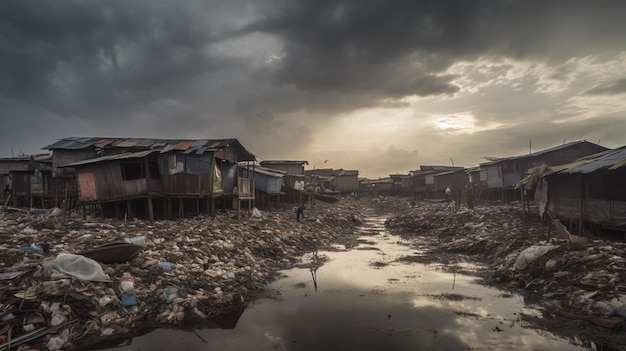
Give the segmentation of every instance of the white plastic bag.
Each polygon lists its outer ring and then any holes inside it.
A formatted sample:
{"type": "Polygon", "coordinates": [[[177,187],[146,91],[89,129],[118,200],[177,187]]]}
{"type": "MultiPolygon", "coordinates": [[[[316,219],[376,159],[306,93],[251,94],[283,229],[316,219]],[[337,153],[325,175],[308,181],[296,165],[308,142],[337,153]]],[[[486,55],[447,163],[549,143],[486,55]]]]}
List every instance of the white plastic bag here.
{"type": "Polygon", "coordinates": [[[46,268],[52,269],[77,278],[80,280],[89,281],[104,281],[108,282],[111,281],[110,277],[104,272],[100,264],[96,261],[85,256],[65,253],[61,253],[56,257],[55,261],[50,262],[46,268]]]}
{"type": "Polygon", "coordinates": [[[559,246],[549,245],[535,245],[527,248],[520,253],[515,262],[514,268],[518,270],[523,270],[527,268],[530,263],[531,263],[541,256],[545,254],[551,250],[556,248],[559,246]]]}

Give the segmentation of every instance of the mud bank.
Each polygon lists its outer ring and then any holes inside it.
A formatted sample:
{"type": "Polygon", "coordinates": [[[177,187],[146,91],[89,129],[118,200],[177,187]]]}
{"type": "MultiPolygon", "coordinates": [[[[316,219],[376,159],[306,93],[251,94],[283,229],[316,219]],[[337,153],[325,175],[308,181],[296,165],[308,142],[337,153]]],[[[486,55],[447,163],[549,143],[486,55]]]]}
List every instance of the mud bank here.
{"type": "Polygon", "coordinates": [[[148,222],[139,220],[117,221],[92,218],[85,220],[75,215],[49,211],[26,211],[6,208],[0,211],[0,276],[2,280],[0,291],[0,351],[19,346],[52,350],[84,349],[103,341],[139,333],[147,328],[192,325],[200,326],[212,322],[215,316],[239,310],[277,278],[278,271],[292,267],[303,253],[344,244],[346,248],[353,247],[362,213],[372,209],[389,217],[386,223],[388,229],[411,243],[417,253],[397,260],[440,265],[450,271],[461,271],[465,261],[485,262],[487,269],[478,273],[485,283],[525,294],[529,303],[544,310],[542,317],[525,316],[531,328],[546,329],[573,340],[588,340],[602,350],[623,350],[622,318],[625,286],[626,262],[623,258],[626,245],[598,237],[590,237],[588,250],[571,250],[562,242],[548,237],[548,227],[536,217],[525,217],[519,204],[494,206],[482,205],[453,212],[444,204],[427,204],[400,198],[344,198],[335,204],[318,203],[306,210],[304,220],[298,221],[291,206],[272,212],[253,212],[243,219],[235,220],[233,212],[220,213],[216,218],[198,217],[177,221],[148,222]],[[76,254],[109,243],[128,241],[143,245],[137,256],[127,261],[99,265],[106,277],[97,281],[83,279],[71,274],[72,270],[59,271],[57,261],[61,254],[76,254]],[[528,255],[523,253],[528,247],[552,246],[541,255],[528,255]],[[122,282],[125,273],[133,277],[132,289],[127,292],[122,282]],[[596,324],[588,316],[597,317],[599,322],[613,321],[615,330],[596,324]],[[561,312],[584,318],[580,320],[565,318],[561,312]],[[515,267],[521,257],[526,257],[523,268],[515,267]]]}
{"type": "Polygon", "coordinates": [[[305,219],[298,221],[291,207],[272,212],[253,211],[243,219],[234,219],[234,212],[221,213],[215,218],[199,217],[177,221],[150,222],[135,219],[126,222],[94,218],[84,220],[76,214],[66,214],[59,211],[28,211],[6,207],[0,211],[0,278],[2,282],[0,290],[0,351],[21,346],[36,349],[59,350],[83,349],[105,340],[137,333],[147,328],[206,323],[218,315],[239,310],[249,297],[275,279],[278,270],[290,267],[295,257],[321,246],[327,246],[342,236],[351,236],[358,224],[356,200],[346,199],[336,204],[316,203],[305,211],[305,219]],[[78,254],[111,243],[141,246],[137,255],[126,261],[121,250],[105,252],[106,261],[120,261],[99,264],[78,254]]]}
{"type": "Polygon", "coordinates": [[[566,241],[555,237],[555,230],[542,222],[537,214],[525,215],[519,202],[503,205],[480,205],[471,210],[464,208],[454,211],[446,204],[427,204],[418,202],[404,208],[396,207],[398,213],[390,218],[386,223],[390,231],[411,240],[418,253],[402,260],[439,264],[450,272],[461,269],[459,264],[468,261],[483,262],[486,269],[478,273],[485,283],[523,294],[529,303],[543,311],[543,317],[528,317],[531,327],[547,330],[576,341],[585,340],[593,347],[604,350],[625,350],[624,316],[626,316],[626,243],[598,236],[588,236],[588,247],[583,249],[572,247],[566,241]]]}

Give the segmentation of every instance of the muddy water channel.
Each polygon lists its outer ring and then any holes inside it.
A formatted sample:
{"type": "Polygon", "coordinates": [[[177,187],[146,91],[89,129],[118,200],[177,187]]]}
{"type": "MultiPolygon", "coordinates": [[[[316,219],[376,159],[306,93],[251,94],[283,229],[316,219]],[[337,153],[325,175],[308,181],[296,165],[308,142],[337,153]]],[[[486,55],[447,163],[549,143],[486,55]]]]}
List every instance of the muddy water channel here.
{"type": "MultiPolygon", "coordinates": [[[[352,243],[304,255],[296,268],[284,272],[284,277],[272,284],[266,297],[252,301],[244,311],[222,329],[198,329],[189,331],[161,329],[128,340],[125,346],[118,346],[109,350],[385,350],[584,350],[551,334],[525,327],[523,315],[532,315],[537,312],[526,306],[522,297],[480,285],[471,274],[447,273],[441,266],[412,263],[399,259],[417,253],[410,243],[385,231],[383,217],[370,216],[364,220],[360,237],[352,243]]],[[[469,273],[477,267],[467,265],[462,270],[469,273]]]]}

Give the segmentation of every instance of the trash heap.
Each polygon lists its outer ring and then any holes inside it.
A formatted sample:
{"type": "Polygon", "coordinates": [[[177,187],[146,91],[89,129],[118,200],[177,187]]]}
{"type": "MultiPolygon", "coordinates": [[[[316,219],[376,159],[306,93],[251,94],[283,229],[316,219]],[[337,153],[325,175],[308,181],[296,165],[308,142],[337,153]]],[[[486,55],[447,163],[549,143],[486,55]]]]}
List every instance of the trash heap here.
{"type": "MultiPolygon", "coordinates": [[[[413,244],[423,250],[421,254],[439,262],[454,263],[469,258],[488,264],[482,274],[486,282],[517,291],[529,296],[543,308],[545,317],[566,321],[561,317],[588,321],[609,329],[623,328],[626,315],[626,243],[599,236],[588,236],[588,247],[582,249],[571,247],[566,240],[555,237],[555,230],[547,223],[543,223],[536,212],[525,215],[519,202],[502,205],[482,205],[470,210],[463,207],[457,210],[447,204],[435,204],[419,203],[414,207],[410,207],[388,219],[386,224],[391,232],[413,239],[413,244]]],[[[597,337],[596,328],[592,328],[589,336],[597,337]]],[[[607,336],[609,340],[614,337],[612,329],[607,336]]]]}
{"type": "Polygon", "coordinates": [[[316,203],[314,209],[305,211],[305,219],[297,222],[292,207],[270,212],[253,211],[242,219],[235,219],[234,212],[219,213],[213,220],[204,216],[174,221],[167,220],[155,222],[137,220],[125,221],[89,218],[84,220],[76,214],[63,213],[59,209],[31,212],[13,208],[0,209],[0,351],[16,348],[21,345],[50,350],[83,348],[104,340],[125,336],[152,327],[203,322],[241,307],[251,292],[261,290],[278,275],[279,270],[290,267],[299,255],[328,245],[342,235],[354,235],[356,207],[349,198],[333,204],[316,203]],[[95,255],[107,264],[88,257],[89,252],[95,255]]]}

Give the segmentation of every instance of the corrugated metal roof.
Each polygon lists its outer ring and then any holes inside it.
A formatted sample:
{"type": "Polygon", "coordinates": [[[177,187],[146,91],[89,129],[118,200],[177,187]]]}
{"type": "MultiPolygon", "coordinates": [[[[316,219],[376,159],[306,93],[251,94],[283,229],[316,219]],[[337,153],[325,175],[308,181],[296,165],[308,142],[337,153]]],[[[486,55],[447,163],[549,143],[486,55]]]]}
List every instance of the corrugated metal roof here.
{"type": "Polygon", "coordinates": [[[587,157],[581,160],[582,164],[572,166],[562,170],[557,173],[566,173],[570,174],[577,173],[590,173],[602,169],[614,170],[624,166],[626,166],[626,146],[613,150],[610,152],[604,152],[587,157]]]}
{"type": "Polygon", "coordinates": [[[239,160],[255,160],[254,155],[248,151],[234,138],[226,139],[189,139],[185,140],[175,139],[126,138],[108,138],[100,137],[96,138],[88,137],[79,138],[73,137],[69,137],[60,140],[43,148],[53,150],[57,149],[72,150],[101,148],[105,147],[110,148],[118,148],[151,149],[163,152],[173,151],[183,151],[188,150],[188,153],[192,153],[201,154],[207,151],[219,151],[229,147],[234,147],[239,160]]]}
{"type": "Polygon", "coordinates": [[[462,171],[466,171],[463,169],[459,169],[461,170],[455,170],[443,172],[435,174],[434,177],[438,177],[439,176],[452,174],[457,173],[462,171]]]}
{"type": "Polygon", "coordinates": [[[111,144],[112,142],[112,140],[110,139],[103,139],[94,144],[94,146],[101,148],[103,148],[111,144]]]}
{"type": "Polygon", "coordinates": [[[564,149],[584,143],[589,144],[594,144],[585,140],[581,141],[576,141],[567,143],[550,148],[546,149],[536,152],[524,155],[500,158],[495,158],[489,162],[481,163],[480,166],[484,166],[496,164],[503,161],[514,160],[521,159],[529,157],[534,157],[542,155],[547,153],[564,149]]]}
{"type": "Polygon", "coordinates": [[[247,169],[247,170],[274,177],[278,177],[282,178],[283,176],[286,172],[281,171],[268,168],[257,165],[251,166],[253,165],[247,165],[244,163],[239,163],[239,167],[243,169],[247,169]]]}
{"type": "Polygon", "coordinates": [[[174,148],[174,150],[183,151],[188,149],[193,145],[194,141],[180,141],[174,148]]]}
{"type": "Polygon", "coordinates": [[[161,153],[165,153],[174,150],[175,146],[176,148],[177,143],[175,144],[168,144],[163,147],[160,151],[161,153]]]}
{"type": "Polygon", "coordinates": [[[135,158],[141,158],[150,155],[151,153],[158,152],[155,150],[147,150],[143,151],[130,153],[126,153],[111,155],[104,156],[96,158],[90,159],[85,160],[72,163],[61,166],[59,166],[60,168],[65,167],[74,167],[93,163],[97,163],[99,162],[117,160],[135,158]]]}
{"type": "MultiPolygon", "coordinates": [[[[590,173],[602,169],[615,170],[620,168],[626,166],[626,146],[619,147],[621,148],[601,152],[596,154],[583,157],[575,161],[565,164],[547,167],[548,169],[545,175],[558,174],[590,173]]],[[[540,168],[538,166],[532,169],[540,168]]]]}
{"type": "Polygon", "coordinates": [[[155,142],[155,140],[153,139],[136,139],[136,147],[141,148],[150,148],[155,142]]]}
{"type": "Polygon", "coordinates": [[[125,148],[128,147],[128,148],[137,146],[139,142],[139,140],[135,139],[127,139],[121,141],[114,146],[119,147],[125,148]]]}
{"type": "Polygon", "coordinates": [[[298,165],[307,164],[308,166],[308,161],[290,160],[263,160],[265,161],[261,161],[261,163],[266,164],[300,164],[298,165]]]}
{"type": "Polygon", "coordinates": [[[433,165],[420,165],[420,170],[423,171],[446,171],[461,170],[465,168],[458,166],[453,166],[433,165]]]}
{"type": "Polygon", "coordinates": [[[358,176],[359,171],[357,170],[340,170],[334,175],[337,176],[358,176]]]}

